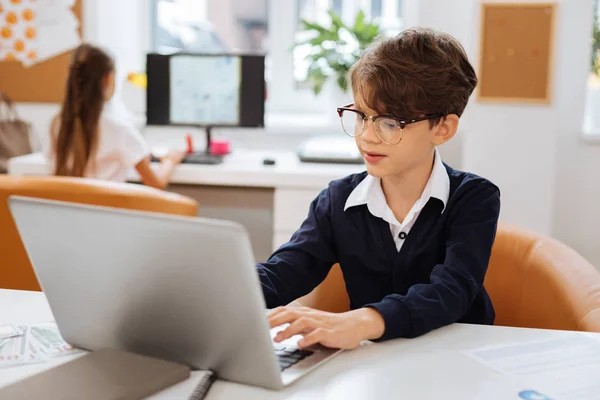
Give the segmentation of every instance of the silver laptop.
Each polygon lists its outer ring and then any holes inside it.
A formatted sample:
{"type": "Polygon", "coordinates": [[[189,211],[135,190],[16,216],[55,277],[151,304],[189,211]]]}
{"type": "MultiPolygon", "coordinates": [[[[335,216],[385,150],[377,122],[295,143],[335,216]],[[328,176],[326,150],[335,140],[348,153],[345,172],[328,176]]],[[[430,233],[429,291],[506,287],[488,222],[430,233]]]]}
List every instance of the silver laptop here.
{"type": "Polygon", "coordinates": [[[248,236],[243,227],[232,222],[161,215],[11,196],[9,205],[28,254],[64,339],[76,347],[90,350],[117,348],[186,364],[196,369],[212,369],[222,379],[279,390],[339,352],[317,345],[303,352],[296,347],[297,337],[282,344],[273,344],[266,316],[265,305],[248,236]]]}

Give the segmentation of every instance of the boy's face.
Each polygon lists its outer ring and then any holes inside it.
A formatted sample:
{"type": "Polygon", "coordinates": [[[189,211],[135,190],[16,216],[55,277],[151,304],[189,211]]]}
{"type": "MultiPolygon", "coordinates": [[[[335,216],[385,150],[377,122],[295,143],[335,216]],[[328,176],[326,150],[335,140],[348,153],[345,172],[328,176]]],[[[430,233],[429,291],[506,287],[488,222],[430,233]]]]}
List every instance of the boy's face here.
{"type": "MultiPolygon", "coordinates": [[[[426,120],[406,125],[402,130],[398,129],[401,139],[399,143],[394,145],[383,142],[376,133],[376,126],[370,118],[366,123],[366,130],[360,135],[355,137],[356,144],[364,160],[369,174],[376,177],[383,178],[391,176],[400,176],[426,162],[431,163],[431,158],[434,147],[447,141],[455,134],[459,118],[455,115],[447,115],[443,120],[431,129],[430,121],[426,120]]],[[[369,117],[379,115],[376,111],[369,108],[359,96],[355,96],[354,108],[364,113],[369,117]]],[[[421,116],[394,116],[406,120],[421,116]]],[[[396,140],[386,140],[390,143],[396,140]]]]}

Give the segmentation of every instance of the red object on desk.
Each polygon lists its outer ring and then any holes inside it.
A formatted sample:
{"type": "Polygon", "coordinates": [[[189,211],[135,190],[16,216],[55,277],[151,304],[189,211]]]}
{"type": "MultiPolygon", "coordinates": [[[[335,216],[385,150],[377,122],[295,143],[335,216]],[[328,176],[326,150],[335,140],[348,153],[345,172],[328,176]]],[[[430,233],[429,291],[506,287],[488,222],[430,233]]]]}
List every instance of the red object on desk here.
{"type": "Polygon", "coordinates": [[[225,155],[230,153],[230,141],[226,139],[213,139],[210,143],[210,150],[211,154],[218,155],[225,155]]]}
{"type": "Polygon", "coordinates": [[[190,154],[194,152],[193,146],[193,142],[191,134],[187,133],[185,137],[187,146],[187,153],[190,154]]]}

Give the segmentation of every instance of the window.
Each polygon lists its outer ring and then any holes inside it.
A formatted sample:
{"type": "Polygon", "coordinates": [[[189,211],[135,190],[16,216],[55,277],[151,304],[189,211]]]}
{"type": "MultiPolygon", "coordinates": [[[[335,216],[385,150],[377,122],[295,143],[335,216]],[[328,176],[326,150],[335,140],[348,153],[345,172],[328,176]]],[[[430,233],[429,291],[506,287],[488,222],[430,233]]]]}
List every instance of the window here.
{"type": "Polygon", "coordinates": [[[594,24],[592,36],[592,48],[590,64],[591,70],[588,80],[588,89],[586,105],[585,122],[585,130],[588,135],[600,137],[600,9],[599,0],[594,0],[594,24]]]}
{"type": "MultiPolygon", "coordinates": [[[[402,0],[297,0],[296,31],[294,37],[295,43],[307,37],[307,32],[303,31],[300,22],[303,19],[325,25],[329,20],[327,13],[329,9],[339,15],[346,24],[351,24],[354,20],[358,11],[362,10],[366,15],[366,19],[376,22],[386,32],[401,30],[403,25],[402,14],[402,0]]],[[[299,46],[294,49],[293,56],[294,70],[293,74],[297,90],[307,90],[306,80],[309,64],[306,58],[310,51],[309,47],[299,46]]]]}
{"type": "Polygon", "coordinates": [[[267,32],[267,0],[231,0],[227,1],[209,0],[154,0],[152,28],[152,47],[154,51],[168,53],[177,51],[200,52],[210,52],[239,51],[248,52],[263,51],[267,32]]]}
{"type": "Polygon", "coordinates": [[[305,56],[311,50],[293,45],[308,33],[302,31],[300,20],[304,19],[325,24],[328,20],[327,10],[332,10],[347,23],[354,20],[358,10],[363,10],[367,19],[373,19],[387,31],[402,30],[402,8],[406,0],[177,0],[153,0],[151,15],[152,51],[167,53],[177,51],[208,52],[240,51],[245,52],[266,52],[267,113],[321,113],[330,106],[324,96],[315,97],[306,81],[308,66],[305,56]],[[277,33],[269,37],[269,31],[277,33]]]}

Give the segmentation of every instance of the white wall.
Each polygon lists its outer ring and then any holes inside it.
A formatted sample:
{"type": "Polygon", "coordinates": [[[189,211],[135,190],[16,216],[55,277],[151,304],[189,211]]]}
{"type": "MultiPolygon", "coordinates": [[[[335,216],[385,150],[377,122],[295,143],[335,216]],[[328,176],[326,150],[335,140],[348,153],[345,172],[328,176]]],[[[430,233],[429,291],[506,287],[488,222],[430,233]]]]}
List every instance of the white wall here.
{"type": "Polygon", "coordinates": [[[99,1],[87,0],[84,5],[84,13],[93,15],[93,29],[84,31],[86,41],[102,46],[109,51],[116,61],[117,78],[118,85],[122,83],[128,72],[144,70],[145,64],[145,55],[149,46],[149,33],[146,16],[147,14],[147,0],[105,0],[99,1]]]}
{"type": "Polygon", "coordinates": [[[565,78],[559,82],[559,90],[562,96],[556,100],[559,105],[557,127],[558,135],[556,157],[555,192],[553,231],[555,237],[573,247],[600,269],[600,147],[581,141],[581,111],[585,105],[583,90],[588,70],[590,55],[589,41],[592,25],[591,0],[568,0],[574,4],[564,9],[565,17],[578,23],[570,25],[566,33],[557,37],[564,47],[570,48],[570,56],[562,55],[564,61],[556,72],[565,78]]]}
{"type": "Polygon", "coordinates": [[[571,246],[600,270],[600,146],[582,142],[575,135],[569,138],[565,137],[559,137],[559,151],[557,174],[554,229],[554,236],[558,239],[571,246]]]}
{"type": "MultiPolygon", "coordinates": [[[[555,39],[555,53],[553,63],[552,102],[551,106],[531,105],[487,104],[479,103],[473,97],[461,124],[465,130],[462,152],[464,168],[489,178],[500,186],[502,193],[502,219],[557,238],[572,246],[600,269],[600,245],[598,237],[600,220],[600,147],[581,141],[585,100],[585,86],[589,65],[592,18],[592,0],[558,0],[555,39]]],[[[473,64],[478,67],[480,13],[482,0],[420,0],[418,24],[444,30],[454,35],[462,41],[473,64]]]]}
{"type": "MultiPolygon", "coordinates": [[[[480,103],[473,97],[463,120],[465,131],[463,150],[463,167],[491,179],[502,189],[502,220],[514,222],[544,234],[553,234],[554,198],[558,138],[560,130],[570,130],[576,137],[576,131],[581,130],[583,109],[570,108],[571,119],[563,119],[565,103],[574,96],[583,97],[586,61],[589,51],[582,46],[572,46],[573,42],[589,43],[589,34],[581,26],[591,27],[591,0],[562,0],[558,2],[557,11],[553,85],[553,102],[550,106],[538,105],[480,103]],[[573,71],[570,67],[570,61],[582,60],[582,68],[573,71]],[[573,110],[581,112],[575,116],[573,110]]],[[[462,41],[476,70],[478,66],[480,18],[482,0],[422,0],[419,24],[445,30],[454,35],[462,41]]]]}

